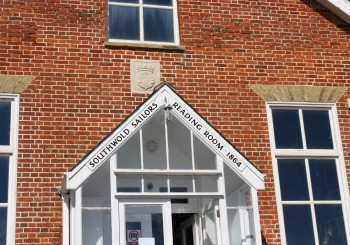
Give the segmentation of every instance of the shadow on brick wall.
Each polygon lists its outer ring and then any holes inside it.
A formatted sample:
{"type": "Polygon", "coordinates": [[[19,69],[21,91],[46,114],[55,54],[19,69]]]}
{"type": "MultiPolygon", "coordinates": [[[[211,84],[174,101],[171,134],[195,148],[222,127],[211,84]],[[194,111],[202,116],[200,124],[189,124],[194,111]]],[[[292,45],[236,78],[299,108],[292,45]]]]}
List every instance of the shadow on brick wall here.
{"type": "Polygon", "coordinates": [[[315,0],[299,0],[309,7],[322,16],[330,22],[336,26],[341,29],[345,32],[350,35],[350,24],[346,22],[339,17],[321,4],[319,3],[315,0]]]}
{"type": "Polygon", "coordinates": [[[262,245],[268,245],[268,242],[267,242],[265,237],[263,233],[261,232],[262,241],[262,245]]]}

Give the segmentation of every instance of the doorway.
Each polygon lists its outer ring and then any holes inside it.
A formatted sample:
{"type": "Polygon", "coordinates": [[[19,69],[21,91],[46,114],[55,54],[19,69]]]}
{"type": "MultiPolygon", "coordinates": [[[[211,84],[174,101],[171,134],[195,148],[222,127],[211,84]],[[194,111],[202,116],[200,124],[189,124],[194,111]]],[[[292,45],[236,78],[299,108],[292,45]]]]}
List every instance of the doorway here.
{"type": "Polygon", "coordinates": [[[173,237],[173,244],[184,245],[198,245],[199,243],[199,232],[198,215],[193,213],[173,213],[172,215],[173,237]]]}

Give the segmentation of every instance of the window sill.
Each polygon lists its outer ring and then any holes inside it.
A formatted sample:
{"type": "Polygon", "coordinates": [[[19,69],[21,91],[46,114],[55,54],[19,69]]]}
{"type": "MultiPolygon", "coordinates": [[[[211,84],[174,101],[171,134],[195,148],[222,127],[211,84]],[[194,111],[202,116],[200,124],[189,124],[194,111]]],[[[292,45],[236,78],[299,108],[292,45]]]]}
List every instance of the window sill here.
{"type": "Polygon", "coordinates": [[[136,43],[132,43],[114,42],[105,42],[104,44],[105,48],[112,49],[124,48],[131,49],[141,49],[160,50],[178,52],[183,52],[185,51],[185,47],[181,45],[174,45],[158,44],[154,44],[136,43]]]}

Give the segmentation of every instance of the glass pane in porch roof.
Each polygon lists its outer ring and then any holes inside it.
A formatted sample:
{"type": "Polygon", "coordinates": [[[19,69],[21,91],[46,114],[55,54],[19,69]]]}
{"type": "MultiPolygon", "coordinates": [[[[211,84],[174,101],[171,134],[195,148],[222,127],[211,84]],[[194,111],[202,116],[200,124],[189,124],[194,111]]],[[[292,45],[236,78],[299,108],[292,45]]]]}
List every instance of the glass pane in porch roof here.
{"type": "Polygon", "coordinates": [[[129,138],[120,148],[117,153],[117,168],[122,169],[140,169],[141,167],[141,155],[140,138],[140,134],[141,133],[137,132],[129,138]]]}
{"type": "Polygon", "coordinates": [[[170,176],[170,192],[193,192],[193,177],[191,176],[170,176]]]}
{"type": "Polygon", "coordinates": [[[213,170],[217,169],[216,160],[216,155],[200,140],[194,134],[193,138],[194,158],[195,165],[195,169],[206,170],[213,170]]]}
{"type": "Polygon", "coordinates": [[[227,166],[227,162],[226,164],[225,162],[224,167],[225,190],[225,191],[227,206],[229,207],[244,206],[248,206],[247,199],[242,198],[242,193],[241,189],[243,186],[245,190],[246,189],[250,190],[251,186],[250,188],[231,168],[227,166]]]}
{"type": "Polygon", "coordinates": [[[144,192],[162,192],[159,190],[165,189],[163,188],[167,189],[167,176],[157,176],[148,175],[144,176],[144,192]]]}
{"type": "Polygon", "coordinates": [[[198,192],[218,192],[218,177],[216,176],[196,176],[195,179],[195,191],[198,192]]]}
{"type": "Polygon", "coordinates": [[[171,120],[167,121],[168,131],[169,158],[169,163],[170,169],[193,169],[192,165],[191,142],[191,134],[190,130],[185,127],[175,116],[171,120]]]}
{"type": "Polygon", "coordinates": [[[110,207],[110,197],[111,193],[110,182],[110,165],[108,160],[94,172],[82,186],[82,207],[110,207]]]}
{"type": "Polygon", "coordinates": [[[166,148],[165,133],[164,110],[159,110],[153,117],[153,118],[144,125],[142,129],[143,151],[143,159],[144,169],[167,169],[166,148]]]}
{"type": "Polygon", "coordinates": [[[142,178],[141,175],[117,175],[116,179],[117,181],[117,192],[141,192],[142,190],[141,186],[141,182],[142,178]]]}

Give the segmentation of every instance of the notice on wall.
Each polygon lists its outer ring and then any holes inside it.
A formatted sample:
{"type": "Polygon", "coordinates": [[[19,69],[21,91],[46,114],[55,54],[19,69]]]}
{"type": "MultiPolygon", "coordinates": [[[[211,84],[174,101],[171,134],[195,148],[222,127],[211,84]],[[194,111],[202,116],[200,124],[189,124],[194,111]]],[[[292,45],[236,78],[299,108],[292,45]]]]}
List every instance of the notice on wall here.
{"type": "Polygon", "coordinates": [[[140,230],[127,230],[127,245],[139,245],[139,240],[141,232],[140,230]]]}
{"type": "Polygon", "coordinates": [[[155,245],[155,238],[139,238],[139,245],[155,245]]]}

